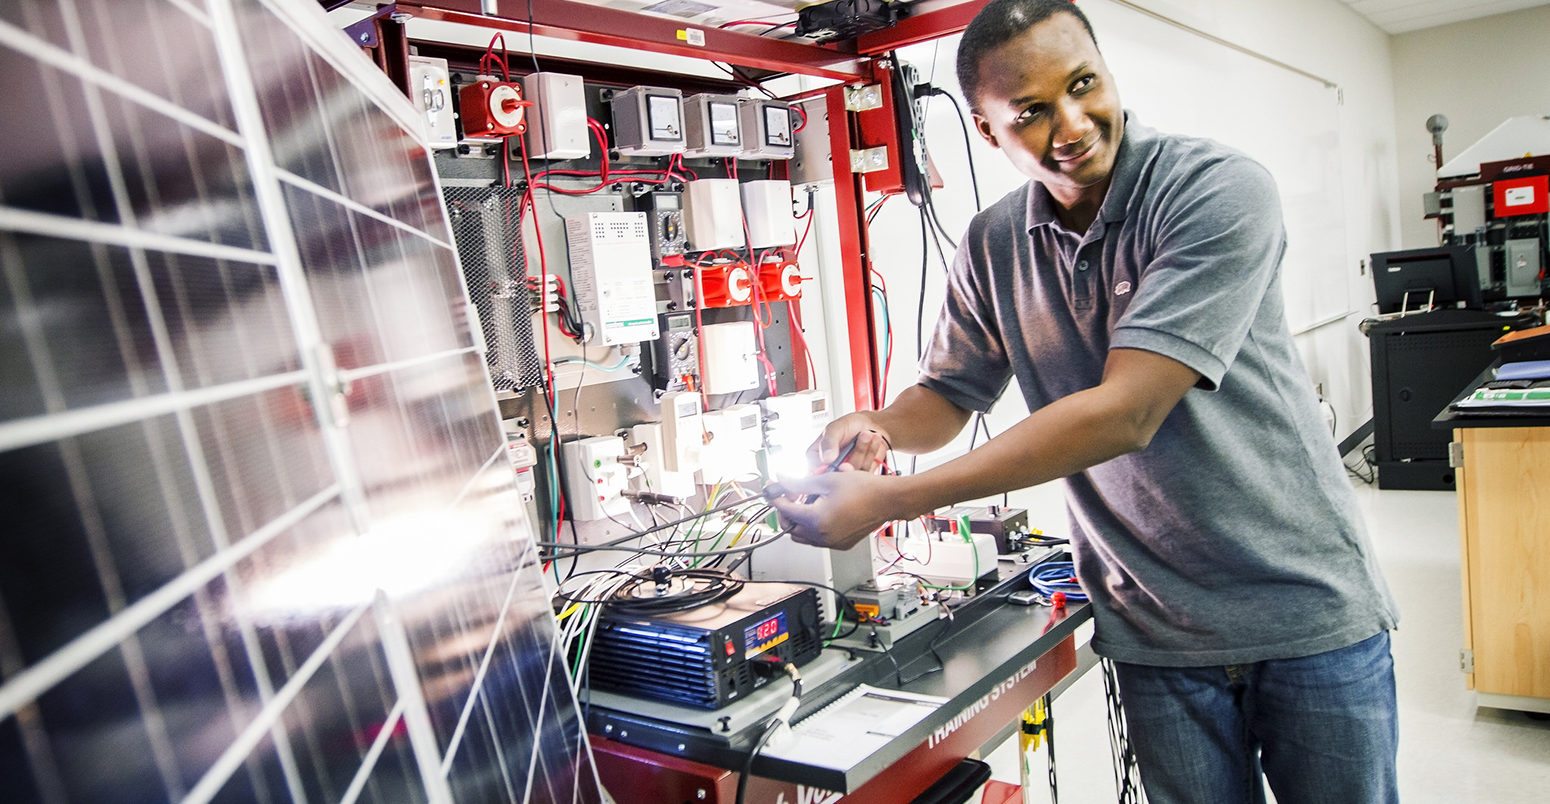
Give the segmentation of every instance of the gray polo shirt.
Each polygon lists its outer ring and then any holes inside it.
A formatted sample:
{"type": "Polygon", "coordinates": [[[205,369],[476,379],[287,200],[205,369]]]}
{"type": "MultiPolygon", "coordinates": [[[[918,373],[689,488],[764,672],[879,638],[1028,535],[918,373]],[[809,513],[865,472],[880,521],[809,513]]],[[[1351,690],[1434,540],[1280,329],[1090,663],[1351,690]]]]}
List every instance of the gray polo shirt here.
{"type": "Polygon", "coordinates": [[[967,410],[986,411],[1015,375],[1031,410],[1099,383],[1108,351],[1117,347],[1140,349],[1174,358],[1203,377],[1170,414],[1146,449],[1111,460],[1065,479],[1078,577],[1095,602],[1095,652],[1120,662],[1165,666],[1232,664],[1308,655],[1347,646],[1396,625],[1396,611],[1377,567],[1348,481],[1284,319],[1279,273],[1286,242],[1277,192],[1269,172],[1248,157],[1209,140],[1160,134],[1128,118],[1110,187],[1097,219],[1084,234],[1060,225],[1047,189],[1032,181],[975,217],[958,248],[942,313],[922,365],[921,383],[967,410]]]}

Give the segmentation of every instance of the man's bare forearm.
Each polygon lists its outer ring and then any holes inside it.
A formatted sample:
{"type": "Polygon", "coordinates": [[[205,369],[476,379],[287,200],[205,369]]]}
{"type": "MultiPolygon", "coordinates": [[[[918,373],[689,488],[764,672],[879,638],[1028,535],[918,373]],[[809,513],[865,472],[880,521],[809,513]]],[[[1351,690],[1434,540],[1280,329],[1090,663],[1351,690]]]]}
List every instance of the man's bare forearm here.
{"type": "Polygon", "coordinates": [[[864,413],[887,436],[893,449],[912,454],[930,452],[945,446],[962,430],[972,413],[925,387],[917,384],[906,389],[883,409],[864,413]]]}

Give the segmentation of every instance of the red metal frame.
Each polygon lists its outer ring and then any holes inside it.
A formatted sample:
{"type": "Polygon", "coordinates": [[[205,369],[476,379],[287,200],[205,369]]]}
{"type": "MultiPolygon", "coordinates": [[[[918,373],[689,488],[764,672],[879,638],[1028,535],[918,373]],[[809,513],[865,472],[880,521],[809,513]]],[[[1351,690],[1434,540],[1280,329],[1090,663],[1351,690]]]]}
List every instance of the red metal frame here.
{"type": "Polygon", "coordinates": [[[497,16],[482,15],[479,0],[441,0],[437,2],[402,2],[392,10],[421,18],[454,22],[499,30],[534,34],[558,39],[608,45],[679,56],[720,61],[746,67],[838,79],[844,81],[866,80],[870,75],[867,61],[837,47],[795,43],[734,31],[699,26],[663,17],[562,0],[500,0],[497,16]],[[703,45],[691,44],[690,39],[703,39],[703,45]]]}
{"type": "Polygon", "coordinates": [[[977,13],[990,0],[965,0],[961,2],[932,4],[914,3],[912,14],[890,27],[862,35],[856,40],[857,52],[864,56],[881,54],[903,47],[962,32],[977,13]]]}
{"type": "Polygon", "coordinates": [[[842,292],[845,305],[854,402],[857,410],[870,410],[881,406],[881,366],[878,359],[870,285],[869,233],[865,224],[861,177],[849,170],[849,156],[857,123],[853,114],[846,109],[844,86],[835,86],[826,91],[842,269],[843,283],[842,292]]]}
{"type": "MultiPolygon", "coordinates": [[[[422,18],[552,38],[724,62],[750,68],[834,79],[851,84],[874,80],[874,55],[962,30],[987,0],[917,2],[914,14],[890,28],[861,36],[852,46],[802,44],[733,31],[686,24],[679,20],[565,0],[497,0],[497,15],[483,15],[480,0],[409,0],[380,6],[374,17],[353,26],[386,73],[404,86],[407,79],[407,43],[401,23],[408,18],[422,18]]],[[[853,397],[857,410],[880,407],[882,380],[870,291],[869,243],[862,208],[863,180],[849,171],[849,151],[858,144],[892,144],[897,155],[897,132],[890,138],[881,136],[876,124],[844,109],[844,84],[818,90],[827,97],[835,181],[853,397]]],[[[892,116],[881,110],[870,114],[880,124],[892,116]]]]}

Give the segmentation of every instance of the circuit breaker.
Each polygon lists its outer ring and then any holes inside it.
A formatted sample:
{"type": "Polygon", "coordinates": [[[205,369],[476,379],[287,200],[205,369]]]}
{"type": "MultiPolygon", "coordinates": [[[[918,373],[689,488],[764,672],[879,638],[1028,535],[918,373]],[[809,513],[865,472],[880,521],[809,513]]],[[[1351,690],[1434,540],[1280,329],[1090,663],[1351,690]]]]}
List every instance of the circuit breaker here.
{"type": "Polygon", "coordinates": [[[747,305],[752,303],[755,277],[747,264],[740,260],[703,265],[694,269],[701,308],[721,308],[747,305]]]}
{"type": "Polygon", "coordinates": [[[496,138],[520,134],[525,131],[525,111],[532,103],[523,98],[521,86],[517,83],[500,81],[490,76],[479,76],[460,90],[459,109],[465,136],[469,138],[496,138]]]}
{"type": "Polygon", "coordinates": [[[577,306],[591,337],[599,337],[604,345],[611,346],[657,339],[658,328],[650,246],[646,214],[639,212],[592,212],[567,218],[566,227],[577,306]]]}
{"type": "Polygon", "coordinates": [[[684,103],[686,140],[685,155],[693,157],[738,157],[743,151],[740,122],[740,98],[734,95],[718,95],[703,93],[689,97],[684,103]]]}
{"type": "Polygon", "coordinates": [[[612,94],[610,101],[613,123],[613,145],[622,155],[655,156],[683,152],[685,145],[682,95],[678,89],[638,86],[612,94]]]}
{"type": "Polygon", "coordinates": [[[458,140],[456,122],[452,104],[449,67],[445,59],[418,56],[410,56],[408,60],[410,75],[410,98],[426,117],[429,146],[434,149],[456,148],[458,140]]]}

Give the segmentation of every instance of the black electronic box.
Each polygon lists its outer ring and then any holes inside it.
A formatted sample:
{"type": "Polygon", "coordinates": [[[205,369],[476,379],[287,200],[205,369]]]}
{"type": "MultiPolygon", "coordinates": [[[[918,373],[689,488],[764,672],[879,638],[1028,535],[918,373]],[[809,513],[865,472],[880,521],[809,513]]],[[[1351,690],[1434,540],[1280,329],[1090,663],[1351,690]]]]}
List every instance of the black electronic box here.
{"type": "Polygon", "coordinates": [[[788,662],[800,665],[816,657],[823,647],[817,590],[790,584],[749,583],[728,599],[685,611],[645,615],[604,612],[597,627],[587,665],[587,682],[595,689],[713,710],[740,700],[775,677],[785,678],[779,667],[788,662]]]}

